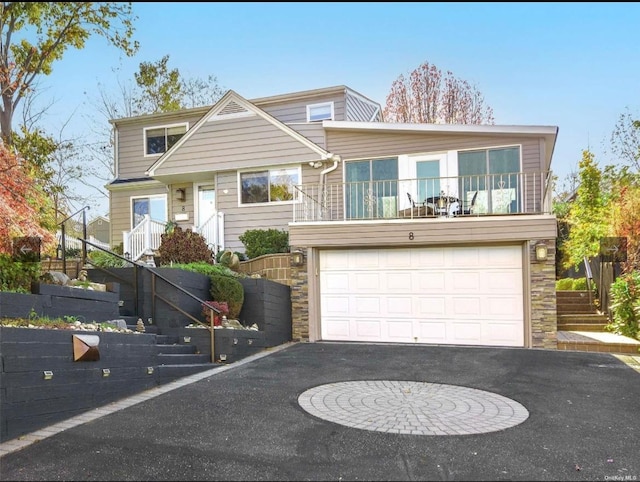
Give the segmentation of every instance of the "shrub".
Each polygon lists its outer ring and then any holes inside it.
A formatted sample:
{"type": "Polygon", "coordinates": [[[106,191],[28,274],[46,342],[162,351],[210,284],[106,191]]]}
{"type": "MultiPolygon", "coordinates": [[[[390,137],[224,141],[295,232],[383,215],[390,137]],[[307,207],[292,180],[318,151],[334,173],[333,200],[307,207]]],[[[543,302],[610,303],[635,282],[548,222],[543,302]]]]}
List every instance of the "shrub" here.
{"type": "Polygon", "coordinates": [[[228,304],[225,302],[210,301],[206,301],[202,307],[202,314],[205,321],[205,324],[209,325],[210,321],[211,310],[208,308],[211,307],[219,311],[219,314],[214,314],[214,326],[220,326],[222,322],[221,317],[224,316],[228,316],[229,312],[228,304]]]}
{"type": "Polygon", "coordinates": [[[237,319],[242,307],[244,300],[244,288],[240,282],[236,277],[217,274],[213,274],[211,277],[211,287],[210,292],[213,299],[219,302],[226,302],[228,306],[230,319],[237,319]]]}
{"type": "Polygon", "coordinates": [[[575,290],[586,290],[588,289],[587,280],[586,278],[577,278],[579,279],[574,279],[573,282],[572,289],[575,290]]]}
{"type": "Polygon", "coordinates": [[[41,266],[39,262],[23,262],[15,261],[10,255],[0,254],[0,291],[6,291],[27,293],[31,293],[31,282],[37,280],[40,275],[41,270],[41,266]]]}
{"type": "Polygon", "coordinates": [[[161,243],[157,253],[160,259],[159,264],[162,266],[174,263],[181,263],[183,264],[197,262],[213,263],[213,252],[207,245],[205,238],[201,235],[190,230],[184,230],[179,227],[174,227],[173,229],[161,235],[161,243]]]}
{"type": "Polygon", "coordinates": [[[271,229],[254,229],[246,231],[238,237],[245,247],[245,252],[249,259],[255,258],[266,254],[285,253],[289,252],[289,233],[283,230],[271,229]]]}
{"type": "Polygon", "coordinates": [[[573,288],[573,279],[569,278],[564,278],[556,281],[556,290],[562,291],[567,290],[572,290],[573,288]]]}
{"type": "Polygon", "coordinates": [[[637,338],[639,333],[640,309],[640,271],[634,271],[618,278],[611,286],[611,303],[610,307],[612,314],[612,321],[606,326],[607,330],[611,331],[617,334],[633,338],[637,338]]]}
{"type": "Polygon", "coordinates": [[[221,264],[213,264],[202,262],[196,262],[192,263],[180,264],[180,263],[171,265],[172,268],[182,269],[188,271],[199,273],[210,277],[213,275],[224,275],[234,277],[249,277],[245,274],[236,272],[221,264]]]}
{"type": "Polygon", "coordinates": [[[114,268],[127,267],[131,264],[126,261],[116,257],[111,254],[104,251],[99,250],[95,250],[88,253],[88,257],[91,264],[98,267],[109,268],[114,268]]]}

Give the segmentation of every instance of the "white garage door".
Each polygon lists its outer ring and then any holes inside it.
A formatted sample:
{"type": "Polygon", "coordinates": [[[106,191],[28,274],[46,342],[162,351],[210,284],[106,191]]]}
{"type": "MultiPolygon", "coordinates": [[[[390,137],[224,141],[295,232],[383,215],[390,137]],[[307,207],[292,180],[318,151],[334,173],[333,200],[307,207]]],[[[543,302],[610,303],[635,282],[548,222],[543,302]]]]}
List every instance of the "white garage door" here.
{"type": "Polygon", "coordinates": [[[520,246],[497,246],[493,247],[460,247],[389,249],[332,250],[320,252],[321,336],[323,340],[509,346],[524,346],[524,321],[522,267],[522,250],[520,246]]]}

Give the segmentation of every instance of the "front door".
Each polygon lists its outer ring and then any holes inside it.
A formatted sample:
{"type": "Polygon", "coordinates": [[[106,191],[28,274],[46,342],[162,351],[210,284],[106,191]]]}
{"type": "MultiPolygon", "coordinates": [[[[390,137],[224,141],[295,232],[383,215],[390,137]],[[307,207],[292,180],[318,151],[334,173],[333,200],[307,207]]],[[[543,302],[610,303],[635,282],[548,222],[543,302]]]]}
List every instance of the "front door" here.
{"type": "Polygon", "coordinates": [[[201,227],[215,214],[215,188],[211,185],[202,185],[198,187],[198,226],[201,227]]]}

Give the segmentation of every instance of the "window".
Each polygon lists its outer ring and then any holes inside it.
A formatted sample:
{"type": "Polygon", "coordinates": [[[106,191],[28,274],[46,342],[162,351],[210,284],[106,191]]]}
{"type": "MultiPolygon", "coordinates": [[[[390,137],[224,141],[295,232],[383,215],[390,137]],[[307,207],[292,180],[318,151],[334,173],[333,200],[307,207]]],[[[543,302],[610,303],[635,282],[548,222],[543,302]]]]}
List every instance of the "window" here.
{"type": "Polygon", "coordinates": [[[145,155],[157,155],[162,154],[172,147],[187,131],[187,124],[176,125],[144,129],[145,145],[145,155]]]}
{"type": "Polygon", "coordinates": [[[459,190],[466,204],[478,191],[475,212],[496,213],[502,213],[519,212],[520,208],[519,177],[520,167],[520,147],[508,147],[492,149],[458,152],[459,190]]]}
{"type": "Polygon", "coordinates": [[[398,161],[396,157],[395,158],[381,159],[357,161],[352,161],[345,163],[345,197],[346,219],[354,219],[388,217],[395,217],[397,213],[397,203],[398,161]]]}
{"type": "Polygon", "coordinates": [[[293,186],[299,184],[301,175],[299,166],[292,168],[268,169],[259,171],[239,173],[239,178],[240,182],[241,204],[248,204],[278,202],[293,201],[295,196],[293,186]]]}
{"type": "Polygon", "coordinates": [[[145,215],[148,214],[152,220],[160,222],[167,222],[167,202],[166,195],[158,195],[154,196],[132,198],[132,227],[136,226],[143,220],[145,215]]]}
{"type": "Polygon", "coordinates": [[[333,120],[334,116],[334,106],[333,102],[328,102],[326,103],[307,105],[307,118],[308,122],[312,122],[326,120],[333,120]]]}

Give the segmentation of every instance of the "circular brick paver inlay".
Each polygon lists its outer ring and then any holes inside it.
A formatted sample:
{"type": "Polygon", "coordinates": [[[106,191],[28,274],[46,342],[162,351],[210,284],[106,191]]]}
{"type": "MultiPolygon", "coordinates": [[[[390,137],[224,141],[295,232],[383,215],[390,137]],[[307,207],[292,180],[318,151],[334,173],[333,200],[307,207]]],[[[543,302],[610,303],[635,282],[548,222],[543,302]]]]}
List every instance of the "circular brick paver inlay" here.
{"type": "Polygon", "coordinates": [[[520,404],[510,399],[494,393],[460,386],[408,381],[384,381],[354,381],[328,384],[315,387],[303,392],[298,398],[299,405],[307,412],[319,418],[353,428],[391,433],[421,435],[461,435],[494,432],[518,425],[528,418],[529,412],[520,404]]]}

